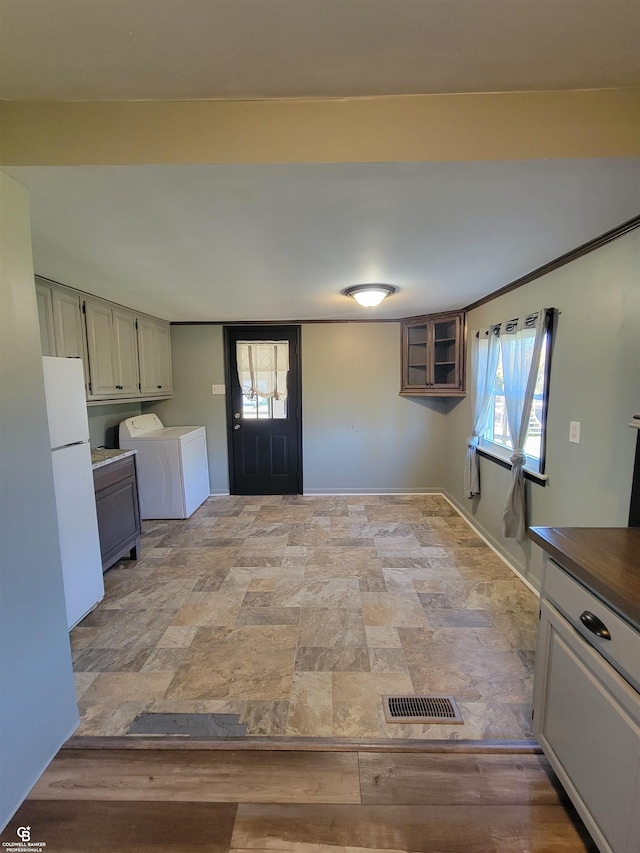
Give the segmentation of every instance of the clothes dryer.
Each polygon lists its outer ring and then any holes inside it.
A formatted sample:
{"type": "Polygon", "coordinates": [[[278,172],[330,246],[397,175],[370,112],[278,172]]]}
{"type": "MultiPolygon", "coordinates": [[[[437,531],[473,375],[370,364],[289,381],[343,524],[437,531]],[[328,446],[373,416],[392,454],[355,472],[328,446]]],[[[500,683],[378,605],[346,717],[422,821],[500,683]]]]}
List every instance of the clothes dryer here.
{"type": "Polygon", "coordinates": [[[165,427],[156,414],[150,413],[131,417],[121,422],[119,428],[119,443],[121,449],[133,449],[137,451],[137,466],[141,519],[171,519],[188,518],[210,495],[205,426],[189,426],[165,427]]]}

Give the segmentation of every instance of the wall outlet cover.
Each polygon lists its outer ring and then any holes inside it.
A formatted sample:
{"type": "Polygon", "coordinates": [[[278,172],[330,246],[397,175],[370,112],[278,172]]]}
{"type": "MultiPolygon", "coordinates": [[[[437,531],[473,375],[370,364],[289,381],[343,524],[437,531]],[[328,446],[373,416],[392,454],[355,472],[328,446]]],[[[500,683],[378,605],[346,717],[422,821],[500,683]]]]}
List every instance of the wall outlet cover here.
{"type": "Polygon", "coordinates": [[[580,443],[580,439],[581,423],[572,421],[570,423],[569,438],[569,442],[578,444],[580,443]]]}
{"type": "Polygon", "coordinates": [[[214,395],[218,395],[225,394],[226,390],[224,384],[212,384],[212,394],[214,395]]]}

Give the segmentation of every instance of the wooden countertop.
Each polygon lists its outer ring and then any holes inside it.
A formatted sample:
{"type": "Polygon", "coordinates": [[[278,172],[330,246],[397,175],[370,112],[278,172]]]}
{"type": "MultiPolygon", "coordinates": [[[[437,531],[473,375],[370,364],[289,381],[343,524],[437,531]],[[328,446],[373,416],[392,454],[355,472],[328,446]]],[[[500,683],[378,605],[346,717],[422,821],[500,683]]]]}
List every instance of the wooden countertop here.
{"type": "Polygon", "coordinates": [[[571,575],[640,631],[640,528],[568,528],[534,527],[529,529],[529,537],[559,563],[571,575]]]}

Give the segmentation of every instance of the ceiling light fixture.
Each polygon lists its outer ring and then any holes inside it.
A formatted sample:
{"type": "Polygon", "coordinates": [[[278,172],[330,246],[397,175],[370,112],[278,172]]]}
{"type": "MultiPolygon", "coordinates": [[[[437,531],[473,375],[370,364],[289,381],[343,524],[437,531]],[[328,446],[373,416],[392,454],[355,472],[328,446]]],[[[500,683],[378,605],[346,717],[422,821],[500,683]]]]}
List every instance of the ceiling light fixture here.
{"type": "Polygon", "coordinates": [[[361,306],[370,308],[378,305],[388,296],[393,294],[397,291],[396,287],[386,284],[362,284],[360,285],[350,286],[343,291],[344,295],[354,298],[361,306]]]}

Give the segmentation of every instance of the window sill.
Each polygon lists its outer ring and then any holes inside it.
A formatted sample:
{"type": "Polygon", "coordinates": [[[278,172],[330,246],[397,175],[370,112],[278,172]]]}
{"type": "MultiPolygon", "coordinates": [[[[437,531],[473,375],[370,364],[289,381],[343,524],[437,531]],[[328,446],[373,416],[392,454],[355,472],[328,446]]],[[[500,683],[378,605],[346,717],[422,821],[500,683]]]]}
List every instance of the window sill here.
{"type": "MultiPolygon", "coordinates": [[[[475,451],[481,456],[497,463],[502,467],[511,470],[512,465],[508,458],[506,458],[494,452],[483,446],[478,446],[475,451]]],[[[542,486],[546,486],[549,479],[549,475],[530,470],[524,467],[524,477],[529,480],[542,486]]]]}

